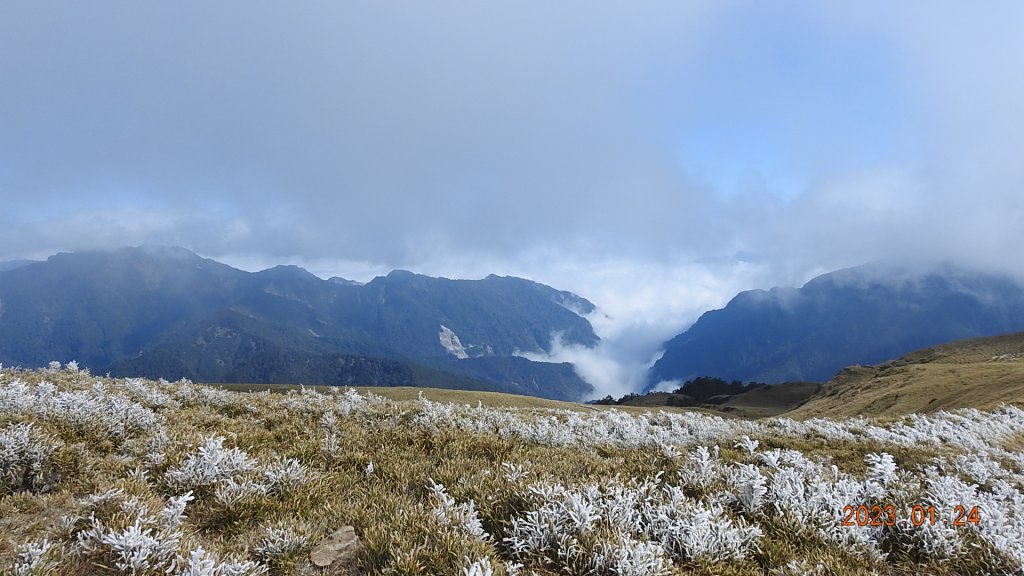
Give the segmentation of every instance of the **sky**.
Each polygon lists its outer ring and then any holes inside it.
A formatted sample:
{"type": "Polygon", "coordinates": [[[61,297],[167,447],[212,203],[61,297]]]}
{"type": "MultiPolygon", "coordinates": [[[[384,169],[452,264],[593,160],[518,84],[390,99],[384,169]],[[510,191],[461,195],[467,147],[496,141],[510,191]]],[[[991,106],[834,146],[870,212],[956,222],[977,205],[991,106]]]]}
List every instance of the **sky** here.
{"type": "Polygon", "coordinates": [[[944,259],[1024,273],[1024,113],[1024,3],[902,2],[447,2],[39,2],[0,3],[0,260],[45,257],[56,252],[145,244],[178,245],[249,271],[284,263],[301,265],[319,275],[366,280],[396,267],[446,277],[523,276],[582,294],[601,308],[592,321],[605,342],[598,351],[557,349],[556,358],[573,358],[602,391],[627,390],[657,352],[658,344],[743,289],[800,284],[819,273],[883,258],[944,259]]]}

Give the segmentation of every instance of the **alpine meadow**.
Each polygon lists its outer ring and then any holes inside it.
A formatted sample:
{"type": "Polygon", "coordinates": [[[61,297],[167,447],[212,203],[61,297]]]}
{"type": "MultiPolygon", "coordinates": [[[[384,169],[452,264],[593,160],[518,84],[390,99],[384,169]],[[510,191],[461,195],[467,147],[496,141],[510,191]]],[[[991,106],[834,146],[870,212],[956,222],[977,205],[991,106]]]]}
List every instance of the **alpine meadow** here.
{"type": "Polygon", "coordinates": [[[3,370],[0,392],[2,558],[12,574],[465,574],[1009,574],[1024,571],[1024,410],[1008,405],[985,411],[970,408],[890,417],[739,420],[693,412],[627,412],[574,405],[517,407],[432,401],[425,396],[396,400],[371,392],[337,387],[244,393],[189,383],[96,377],[72,364],[39,371],[3,370]],[[323,543],[347,527],[350,540],[337,555],[323,555],[323,543]]]}
{"type": "Polygon", "coordinates": [[[1024,576],[1024,2],[648,0],[210,1],[0,0],[0,576],[1024,576]]]}

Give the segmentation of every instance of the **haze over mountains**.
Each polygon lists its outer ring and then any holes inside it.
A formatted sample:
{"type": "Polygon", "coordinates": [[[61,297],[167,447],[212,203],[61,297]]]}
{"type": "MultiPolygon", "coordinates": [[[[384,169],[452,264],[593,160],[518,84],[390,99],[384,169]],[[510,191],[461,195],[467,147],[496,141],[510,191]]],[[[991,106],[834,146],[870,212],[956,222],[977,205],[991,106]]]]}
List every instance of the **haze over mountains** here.
{"type": "MultiPolygon", "coordinates": [[[[286,383],[436,387],[500,391],[566,400],[584,400],[598,393],[589,382],[594,367],[536,360],[550,359],[553,347],[573,347],[598,353],[599,338],[588,320],[596,305],[578,295],[519,278],[490,276],[480,280],[448,280],[398,270],[364,283],[334,277],[324,280],[296,266],[281,266],[250,273],[201,257],[183,248],[147,247],[58,254],[43,262],[21,261],[0,265],[0,364],[30,367],[74,360],[98,373],[211,382],[286,383]]],[[[741,292],[722,309],[706,312],[692,327],[664,343],[664,353],[648,372],[647,390],[666,380],[665,388],[699,376],[758,382],[826,381],[848,365],[881,363],[917,349],[959,339],[1024,330],[1024,291],[1017,279],[948,265],[901,266],[889,261],[824,274],[801,287],[741,292]]]]}
{"type": "Polygon", "coordinates": [[[120,250],[56,254],[44,262],[22,264],[0,273],[0,362],[6,365],[41,366],[52,360],[72,360],[101,373],[225,382],[442,386],[494,390],[573,400],[586,397],[592,389],[566,364],[538,363],[516,356],[518,352],[544,352],[554,332],[573,344],[590,346],[599,341],[588,321],[579,315],[592,311],[594,305],[581,297],[526,280],[493,276],[475,281],[432,278],[398,270],[363,285],[338,279],[323,280],[295,266],[281,266],[254,273],[245,272],[178,248],[124,248],[120,250]]]}
{"type": "Polygon", "coordinates": [[[816,277],[801,288],[778,288],[741,292],[722,309],[705,312],[692,327],[665,343],[665,353],[652,367],[649,388],[662,381],[682,381],[703,375],[771,383],[806,380],[824,382],[848,365],[875,364],[898,357],[914,350],[958,339],[1001,334],[1024,329],[1024,289],[1019,281],[1009,276],[982,272],[946,264],[906,266],[886,261],[842,270],[816,277]]]}

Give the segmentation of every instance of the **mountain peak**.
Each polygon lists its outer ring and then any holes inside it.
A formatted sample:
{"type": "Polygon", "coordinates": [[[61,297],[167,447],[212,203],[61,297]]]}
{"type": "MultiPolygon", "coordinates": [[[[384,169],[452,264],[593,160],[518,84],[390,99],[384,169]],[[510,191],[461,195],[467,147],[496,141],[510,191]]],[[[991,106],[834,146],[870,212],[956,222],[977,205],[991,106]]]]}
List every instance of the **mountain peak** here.
{"type": "Polygon", "coordinates": [[[52,360],[77,360],[85,368],[122,375],[153,375],[216,382],[301,382],[317,384],[405,384],[428,380],[442,386],[471,386],[567,399],[581,399],[592,389],[567,366],[531,362],[514,356],[516,350],[547,350],[553,333],[561,333],[565,342],[588,346],[598,341],[588,321],[568,312],[548,295],[555,289],[523,280],[492,283],[475,280],[445,280],[398,270],[371,283],[346,287],[321,279],[298,266],[282,264],[253,274],[202,258],[183,248],[148,246],[55,255],[46,262],[4,274],[0,289],[0,364],[41,366],[52,360]],[[466,358],[448,353],[441,325],[446,327],[466,358]]]}
{"type": "Polygon", "coordinates": [[[723,309],[706,312],[690,329],[666,342],[664,355],[651,369],[651,382],[708,376],[749,381],[777,382],[801,380],[824,381],[849,364],[873,364],[921,348],[956,339],[995,335],[1024,329],[1024,286],[1006,276],[975,271],[945,263],[920,263],[903,266],[891,260],[831,272],[812,279],[801,288],[776,288],[738,293],[723,309]]]}
{"type": "Polygon", "coordinates": [[[296,265],[279,265],[254,273],[259,276],[274,278],[288,278],[311,279],[322,281],[320,278],[311,273],[306,269],[296,265]]]}

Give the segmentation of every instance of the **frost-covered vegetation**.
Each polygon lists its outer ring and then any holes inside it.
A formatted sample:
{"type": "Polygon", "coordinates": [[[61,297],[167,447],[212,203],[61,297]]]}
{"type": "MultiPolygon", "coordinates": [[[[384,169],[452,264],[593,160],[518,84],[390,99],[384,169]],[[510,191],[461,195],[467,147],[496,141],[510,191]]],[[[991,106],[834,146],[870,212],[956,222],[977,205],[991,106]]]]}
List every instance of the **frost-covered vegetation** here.
{"type": "Polygon", "coordinates": [[[419,401],[398,402],[348,389],[304,390],[283,394],[230,392],[189,383],[98,378],[71,365],[39,371],[0,371],[0,574],[224,575],[322,573],[502,575],[819,574],[1024,574],[1024,412],[1010,405],[991,412],[966,410],[888,420],[731,420],[694,413],[650,413],[638,416],[615,410],[503,409],[419,401]],[[353,526],[360,542],[349,563],[317,569],[309,560],[312,548],[342,526],[353,526]]]}

